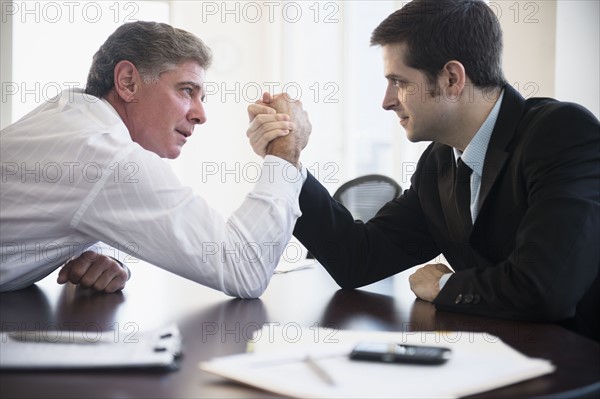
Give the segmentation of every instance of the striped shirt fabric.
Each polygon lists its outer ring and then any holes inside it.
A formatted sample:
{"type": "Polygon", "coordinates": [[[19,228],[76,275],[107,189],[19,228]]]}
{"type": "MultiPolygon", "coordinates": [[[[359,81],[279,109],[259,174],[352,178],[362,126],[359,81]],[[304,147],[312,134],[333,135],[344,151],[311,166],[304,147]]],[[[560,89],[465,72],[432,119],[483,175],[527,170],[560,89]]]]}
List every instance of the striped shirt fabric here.
{"type": "Polygon", "coordinates": [[[107,101],[89,96],[76,89],[63,92],[0,132],[1,191],[0,198],[0,291],[17,290],[31,285],[99,241],[108,244],[117,252],[105,254],[120,259],[134,256],[188,279],[238,297],[257,297],[264,291],[291,235],[300,212],[298,197],[307,174],[279,157],[265,156],[261,174],[252,190],[229,218],[223,219],[201,196],[182,184],[166,162],[133,142],[126,127],[115,110],[107,101]]]}

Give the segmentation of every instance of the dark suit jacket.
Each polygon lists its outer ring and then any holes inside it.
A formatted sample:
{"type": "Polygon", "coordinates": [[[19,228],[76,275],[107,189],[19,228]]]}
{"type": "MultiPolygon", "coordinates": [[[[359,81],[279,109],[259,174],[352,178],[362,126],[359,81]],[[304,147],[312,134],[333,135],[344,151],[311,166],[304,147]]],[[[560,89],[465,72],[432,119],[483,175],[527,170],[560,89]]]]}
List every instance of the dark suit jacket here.
{"type": "Polygon", "coordinates": [[[560,322],[573,329],[600,341],[600,125],[594,116],[578,105],[542,98],[525,100],[511,86],[506,86],[501,108],[486,155],[481,185],[481,209],[469,236],[463,232],[455,208],[449,199],[455,168],[451,146],[432,143],[421,157],[409,188],[398,198],[388,203],[368,222],[355,221],[347,210],[332,199],[325,188],[314,177],[309,176],[300,195],[300,206],[303,214],[297,223],[294,234],[325,267],[342,288],[354,288],[368,284],[430,260],[443,253],[455,271],[433,303],[439,309],[495,317],[536,321],[560,322]]]}

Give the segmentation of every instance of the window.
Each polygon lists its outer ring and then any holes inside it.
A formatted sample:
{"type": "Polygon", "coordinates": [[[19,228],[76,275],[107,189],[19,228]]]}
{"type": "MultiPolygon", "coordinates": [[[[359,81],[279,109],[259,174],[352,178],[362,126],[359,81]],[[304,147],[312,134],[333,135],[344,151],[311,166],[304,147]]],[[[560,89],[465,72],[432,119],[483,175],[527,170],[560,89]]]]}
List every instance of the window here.
{"type": "MultiPolygon", "coordinates": [[[[15,121],[37,106],[59,94],[62,90],[84,86],[93,55],[110,34],[121,24],[138,20],[169,21],[169,6],[167,1],[51,1],[2,1],[2,24],[12,23],[12,57],[11,76],[2,78],[2,103],[10,102],[10,121],[15,121]]],[[[7,125],[6,116],[3,109],[3,126],[7,125]]],[[[2,63],[11,58],[5,56],[3,48],[2,63]]]]}

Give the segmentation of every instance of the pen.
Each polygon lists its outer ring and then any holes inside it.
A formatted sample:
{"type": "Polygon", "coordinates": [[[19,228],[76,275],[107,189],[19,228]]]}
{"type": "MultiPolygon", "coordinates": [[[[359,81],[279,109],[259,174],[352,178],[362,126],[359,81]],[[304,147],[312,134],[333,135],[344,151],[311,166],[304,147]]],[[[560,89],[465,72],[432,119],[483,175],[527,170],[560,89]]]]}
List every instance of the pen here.
{"type": "Polygon", "coordinates": [[[304,360],[308,367],[326,383],[329,385],[335,385],[334,381],[330,374],[324,369],[309,355],[307,355],[304,360]]]}

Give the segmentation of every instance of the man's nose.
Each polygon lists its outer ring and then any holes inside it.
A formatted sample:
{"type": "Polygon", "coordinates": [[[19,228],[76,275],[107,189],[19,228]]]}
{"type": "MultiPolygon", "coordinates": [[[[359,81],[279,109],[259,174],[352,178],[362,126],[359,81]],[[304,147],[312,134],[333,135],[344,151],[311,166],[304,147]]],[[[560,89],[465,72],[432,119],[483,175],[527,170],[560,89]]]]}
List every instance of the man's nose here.
{"type": "Polygon", "coordinates": [[[195,100],[189,112],[188,116],[188,120],[189,120],[195,124],[202,124],[206,122],[207,118],[205,109],[202,100],[199,98],[195,100]]]}
{"type": "Polygon", "coordinates": [[[393,110],[397,108],[399,104],[398,89],[392,84],[388,84],[384,97],[383,101],[382,106],[385,110],[393,110]]]}

